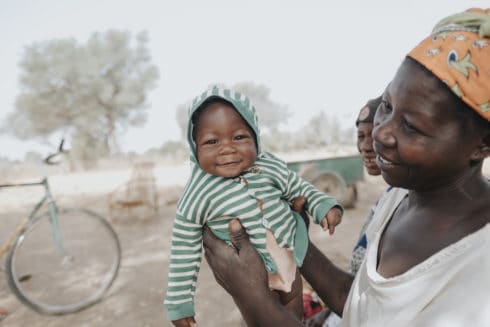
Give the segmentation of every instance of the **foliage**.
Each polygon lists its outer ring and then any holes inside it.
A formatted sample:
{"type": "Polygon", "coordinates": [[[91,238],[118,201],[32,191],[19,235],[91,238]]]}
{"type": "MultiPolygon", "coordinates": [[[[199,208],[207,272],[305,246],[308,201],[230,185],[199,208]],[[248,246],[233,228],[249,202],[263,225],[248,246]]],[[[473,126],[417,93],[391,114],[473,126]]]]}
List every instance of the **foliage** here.
{"type": "MultiPolygon", "coordinates": [[[[278,103],[271,100],[270,95],[270,91],[265,85],[258,85],[251,82],[240,82],[231,87],[231,88],[249,96],[258,113],[261,130],[261,136],[264,149],[274,152],[279,151],[287,151],[322,148],[334,144],[352,144],[354,132],[353,128],[343,129],[339,121],[336,117],[332,117],[321,111],[315,115],[303,126],[296,130],[281,131],[280,128],[281,124],[286,123],[290,112],[287,106],[278,103]]],[[[181,130],[182,139],[185,140],[185,136],[188,120],[188,115],[187,113],[189,104],[182,104],[177,107],[176,112],[177,122],[181,130]]],[[[175,152],[175,149],[167,148],[167,153],[175,152]]],[[[216,84],[221,87],[226,87],[221,84],[216,84]]]]}
{"type": "Polygon", "coordinates": [[[160,151],[164,153],[175,153],[184,151],[187,152],[187,147],[185,143],[177,141],[168,141],[164,143],[161,148],[160,151]]]}
{"type": "Polygon", "coordinates": [[[235,85],[231,88],[250,97],[252,103],[256,108],[259,119],[261,131],[274,133],[282,123],[286,123],[290,113],[287,106],[276,102],[272,101],[270,95],[270,89],[264,85],[258,85],[252,82],[243,82],[235,84],[235,85]]]}
{"type": "Polygon", "coordinates": [[[61,39],[35,43],[26,47],[20,65],[21,70],[20,83],[22,89],[16,100],[15,109],[3,123],[2,130],[23,139],[39,137],[46,139],[57,133],[67,134],[72,138],[73,154],[81,159],[92,160],[100,156],[119,151],[117,137],[131,126],[141,126],[146,120],[147,92],[154,87],[158,78],[158,69],[152,64],[147,46],[148,38],[145,32],[139,33],[134,39],[129,32],[111,30],[105,33],[94,33],[85,44],[81,44],[72,39],[61,39]]]}
{"type": "Polygon", "coordinates": [[[325,112],[322,111],[312,117],[305,125],[294,131],[280,131],[263,135],[262,140],[265,149],[272,152],[279,151],[289,151],[311,149],[317,149],[326,148],[331,145],[338,144],[352,144],[354,132],[354,128],[342,128],[339,120],[335,117],[328,116],[325,112]]]}
{"type": "MultiPolygon", "coordinates": [[[[181,138],[182,140],[186,140],[186,133],[188,121],[188,110],[189,104],[180,104],[180,105],[177,106],[176,111],[176,119],[181,132],[181,138]]],[[[191,101],[193,100],[189,100],[189,103],[191,101]]]]}
{"type": "Polygon", "coordinates": [[[319,113],[310,118],[302,133],[303,137],[303,143],[306,144],[316,146],[324,146],[332,144],[347,143],[352,143],[353,133],[354,133],[353,128],[342,129],[339,119],[335,116],[329,116],[324,111],[320,111],[319,113]]]}

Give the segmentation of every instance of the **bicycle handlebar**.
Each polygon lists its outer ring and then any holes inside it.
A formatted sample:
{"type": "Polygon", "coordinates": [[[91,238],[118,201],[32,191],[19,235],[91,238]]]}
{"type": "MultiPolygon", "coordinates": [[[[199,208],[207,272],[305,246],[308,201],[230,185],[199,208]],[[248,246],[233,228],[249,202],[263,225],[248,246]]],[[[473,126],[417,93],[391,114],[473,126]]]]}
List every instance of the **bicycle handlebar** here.
{"type": "Polygon", "coordinates": [[[59,164],[59,160],[58,162],[55,161],[58,156],[62,154],[66,154],[70,151],[66,149],[64,149],[64,144],[65,140],[63,139],[62,139],[59,146],[58,147],[57,152],[48,155],[44,160],[45,163],[49,165],[52,165],[59,164]]]}

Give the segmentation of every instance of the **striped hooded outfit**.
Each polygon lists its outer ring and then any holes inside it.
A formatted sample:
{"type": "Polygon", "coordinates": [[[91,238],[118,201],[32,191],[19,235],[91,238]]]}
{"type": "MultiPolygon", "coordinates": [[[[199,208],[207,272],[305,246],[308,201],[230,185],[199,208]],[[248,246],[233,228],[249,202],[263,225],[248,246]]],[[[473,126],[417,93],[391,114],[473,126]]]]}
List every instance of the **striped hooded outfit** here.
{"type": "Polygon", "coordinates": [[[191,174],[178,203],[173,229],[168,285],[165,301],[168,319],[173,320],[194,316],[194,297],[197,278],[202,257],[202,228],[206,223],[218,238],[230,242],[228,227],[229,219],[238,218],[248,234],[251,242],[260,255],[270,276],[279,273],[278,264],[273,258],[268,236],[272,236],[274,245],[282,250],[286,249],[297,266],[301,266],[306,252],[308,241],[306,227],[301,217],[289,208],[289,202],[300,195],[307,198],[306,208],[318,225],[333,206],[341,207],[336,200],[317,190],[288,168],[285,162],[269,153],[261,151],[259,126],[255,108],[251,104],[249,98],[231,90],[214,87],[194,99],[190,107],[187,137],[191,152],[191,174]],[[198,162],[196,146],[193,137],[192,115],[198,110],[205,101],[214,97],[224,99],[230,103],[255,133],[257,149],[257,158],[253,165],[234,178],[228,178],[212,175],[201,169],[198,162]]]}

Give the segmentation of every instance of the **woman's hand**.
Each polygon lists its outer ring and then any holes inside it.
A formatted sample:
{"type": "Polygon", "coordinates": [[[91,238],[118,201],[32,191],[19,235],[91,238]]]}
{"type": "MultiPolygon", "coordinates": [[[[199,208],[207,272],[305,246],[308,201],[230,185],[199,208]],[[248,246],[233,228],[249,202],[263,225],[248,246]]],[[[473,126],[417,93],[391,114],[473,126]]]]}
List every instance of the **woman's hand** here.
{"type": "Polygon", "coordinates": [[[206,259],[211,268],[218,283],[234,298],[240,299],[250,297],[255,297],[259,299],[270,294],[268,287],[266,270],[259,255],[250,243],[247,233],[242,227],[238,219],[232,219],[229,224],[229,229],[233,247],[218,239],[214,235],[207,226],[204,227],[203,240],[206,259]]]}
{"type": "Polygon", "coordinates": [[[172,321],[173,325],[177,327],[196,327],[197,325],[195,320],[194,317],[187,317],[185,318],[184,318],[172,321]]]}
{"type": "Polygon", "coordinates": [[[307,199],[303,196],[299,196],[295,198],[294,199],[291,205],[290,204],[291,209],[300,214],[304,221],[306,226],[307,230],[309,229],[310,221],[310,220],[306,211],[306,205],[307,199]]]}
{"type": "Polygon", "coordinates": [[[230,235],[234,247],[227,245],[224,241],[217,239],[207,226],[204,227],[203,238],[206,259],[217,281],[233,298],[244,318],[248,326],[303,326],[280,302],[277,292],[269,291],[266,270],[261,258],[250,242],[247,234],[237,219],[232,219],[229,224],[230,235]]]}

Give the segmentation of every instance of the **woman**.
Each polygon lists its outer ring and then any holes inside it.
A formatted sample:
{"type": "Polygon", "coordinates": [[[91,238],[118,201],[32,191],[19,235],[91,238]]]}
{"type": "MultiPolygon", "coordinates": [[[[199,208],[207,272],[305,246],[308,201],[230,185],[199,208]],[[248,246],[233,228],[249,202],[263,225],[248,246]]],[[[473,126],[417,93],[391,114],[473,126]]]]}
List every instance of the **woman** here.
{"type": "MultiPolygon", "coordinates": [[[[376,155],[374,151],[373,144],[372,132],[374,125],[374,117],[383,97],[380,96],[370,100],[360,110],[355,123],[357,130],[357,147],[363,161],[364,166],[368,174],[376,177],[382,173],[376,163],[376,155]]],[[[361,229],[359,238],[354,246],[349,263],[348,272],[355,276],[365,256],[367,244],[366,230],[370,223],[374,213],[375,206],[371,208],[361,229]]],[[[312,327],[317,326],[330,327],[339,326],[341,321],[339,316],[331,312],[329,308],[326,308],[305,321],[306,325],[312,327]]]]}
{"type": "MultiPolygon", "coordinates": [[[[374,118],[382,99],[381,96],[377,98],[369,100],[365,106],[361,110],[356,120],[357,134],[357,148],[362,157],[364,165],[369,175],[376,176],[380,175],[381,171],[376,162],[376,155],[374,151],[372,133],[374,125],[374,118]]],[[[350,261],[348,270],[352,275],[356,274],[364,258],[367,242],[365,232],[371,221],[374,214],[375,205],[368,214],[361,230],[359,239],[354,247],[350,261]]]]}
{"type": "Polygon", "coordinates": [[[381,102],[381,96],[377,97],[377,98],[369,100],[365,106],[360,110],[357,120],[356,118],[357,138],[357,148],[362,157],[364,165],[369,175],[377,176],[381,174],[381,172],[375,161],[376,157],[373,146],[372,132],[373,128],[373,122],[375,114],[381,102]]]}
{"type": "MultiPolygon", "coordinates": [[[[395,187],[380,198],[373,220],[368,229],[368,251],[356,278],[334,266],[311,242],[301,272],[329,307],[343,316],[343,326],[481,326],[487,326],[490,319],[490,204],[490,183],[482,174],[482,161],[490,155],[490,10],[475,10],[447,17],[437,25],[433,33],[409,53],[386,90],[375,118],[373,136],[378,165],[386,182],[395,187]]],[[[253,315],[254,320],[248,323],[263,326],[298,326],[302,324],[285,311],[269,290],[259,256],[253,249],[238,221],[234,220],[229,225],[236,250],[218,241],[206,230],[204,237],[206,256],[218,282],[231,294],[241,311],[253,315]]]]}

